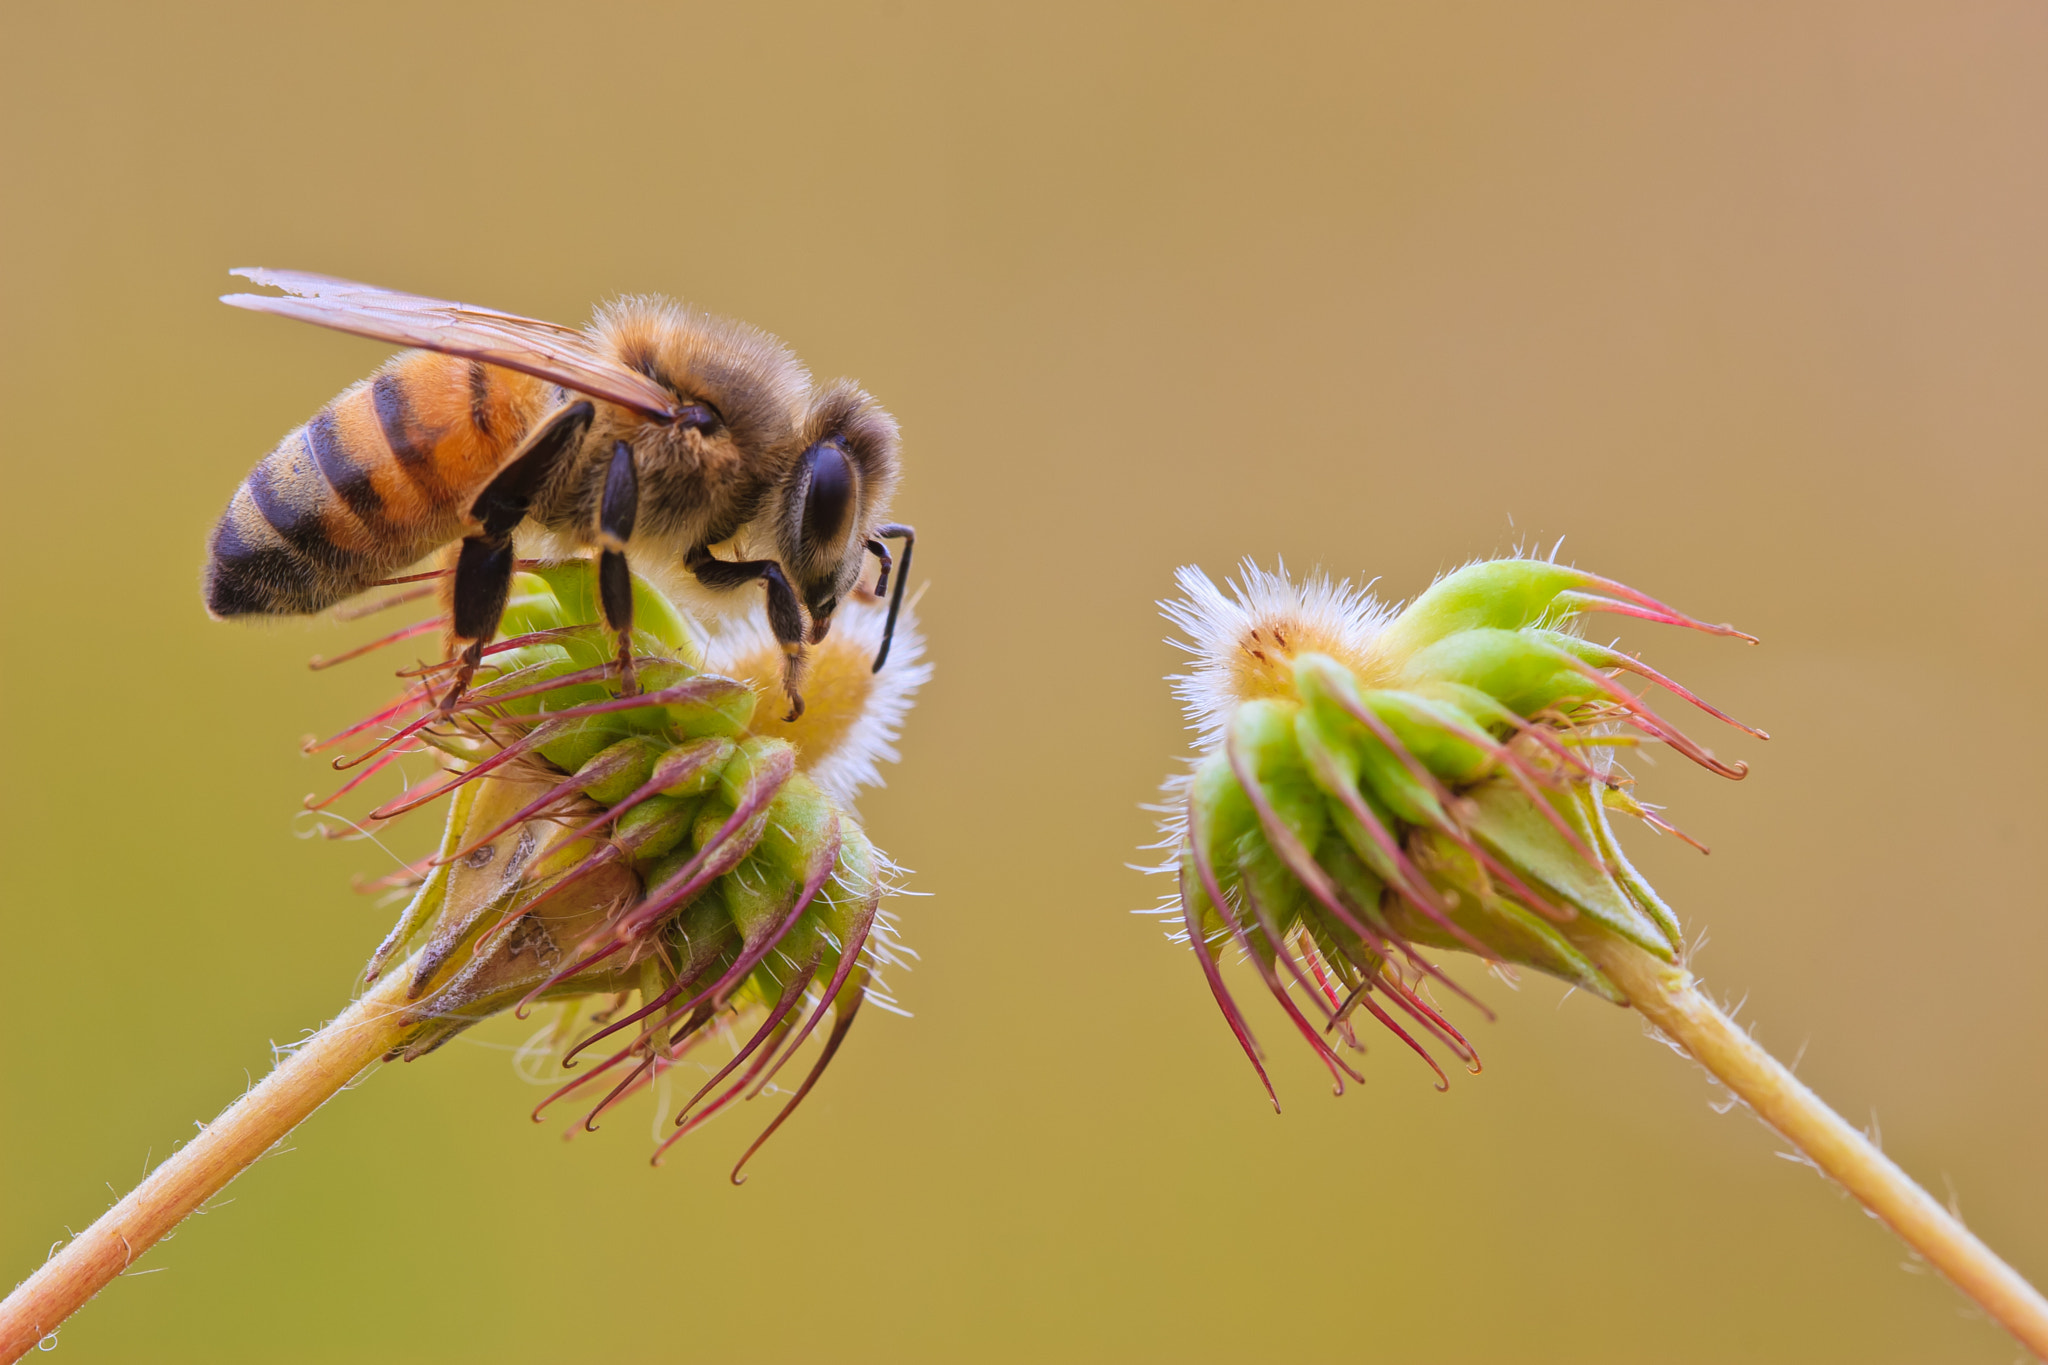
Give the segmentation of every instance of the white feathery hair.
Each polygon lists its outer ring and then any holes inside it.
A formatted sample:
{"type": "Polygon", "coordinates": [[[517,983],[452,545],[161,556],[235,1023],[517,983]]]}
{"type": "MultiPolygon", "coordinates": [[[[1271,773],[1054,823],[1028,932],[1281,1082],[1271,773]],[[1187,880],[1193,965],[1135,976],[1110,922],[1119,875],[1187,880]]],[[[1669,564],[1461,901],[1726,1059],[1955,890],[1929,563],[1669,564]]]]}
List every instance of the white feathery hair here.
{"type": "Polygon", "coordinates": [[[1396,613],[1364,589],[1317,572],[1297,584],[1289,578],[1282,562],[1270,573],[1248,558],[1240,563],[1240,577],[1220,588],[1201,569],[1188,565],[1177,570],[1176,583],[1184,596],[1159,603],[1162,613],[1190,638],[1168,641],[1193,656],[1191,671],[1168,678],[1188,715],[1198,751],[1207,752],[1221,743],[1230,712],[1253,695],[1244,688],[1246,654],[1256,635],[1270,635],[1276,626],[1304,647],[1328,653],[1356,671],[1364,671],[1374,642],[1396,613]]]}
{"type": "MultiPolygon", "coordinates": [[[[1187,712],[1197,755],[1211,752],[1222,743],[1228,719],[1237,706],[1257,695],[1246,688],[1248,647],[1275,647],[1275,627],[1294,644],[1328,653],[1355,669],[1364,667],[1376,638],[1397,613],[1362,589],[1317,572],[1298,584],[1289,577],[1282,562],[1270,573],[1248,558],[1240,563],[1240,577],[1221,588],[1199,568],[1184,565],[1175,575],[1183,597],[1158,603],[1161,612],[1188,637],[1167,642],[1193,656],[1191,670],[1167,679],[1187,712]]],[[[1165,779],[1159,802],[1146,808],[1159,817],[1160,840],[1144,848],[1161,856],[1160,863],[1133,868],[1151,874],[1176,875],[1186,823],[1186,804],[1195,759],[1189,757],[1186,769],[1165,779]]],[[[1162,896],[1159,904],[1132,913],[1158,916],[1169,939],[1186,941],[1178,891],[1162,896]]]]}
{"type": "MultiPolygon", "coordinates": [[[[887,614],[886,603],[856,597],[845,602],[834,615],[832,633],[823,644],[812,647],[813,655],[847,653],[859,659],[867,690],[857,715],[827,751],[800,753],[800,769],[836,802],[851,810],[860,790],[883,783],[880,765],[901,760],[894,743],[919,688],[933,676],[916,614],[919,592],[903,604],[886,664],[879,673],[867,673],[867,664],[879,650],[887,614]]],[[[706,665],[709,671],[750,678],[776,689],[783,658],[762,606],[743,615],[717,622],[706,646],[706,665]]]]}

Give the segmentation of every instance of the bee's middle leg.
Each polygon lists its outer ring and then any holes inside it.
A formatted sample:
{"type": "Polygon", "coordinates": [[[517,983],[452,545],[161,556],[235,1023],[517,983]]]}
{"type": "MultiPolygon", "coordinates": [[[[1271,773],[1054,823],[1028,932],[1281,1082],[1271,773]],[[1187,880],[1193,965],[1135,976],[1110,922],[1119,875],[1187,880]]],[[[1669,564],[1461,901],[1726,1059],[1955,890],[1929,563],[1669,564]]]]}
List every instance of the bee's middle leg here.
{"type": "Polygon", "coordinates": [[[759,579],[765,586],[769,624],[785,656],[783,685],[792,707],[784,721],[795,721],[806,707],[800,690],[806,658],[804,650],[807,632],[803,610],[779,563],[773,560],[727,561],[715,558],[700,546],[687,554],[684,564],[702,584],[713,589],[733,589],[759,579]]]}
{"type": "Polygon", "coordinates": [[[638,493],[637,468],[632,447],[623,440],[614,446],[601,501],[598,532],[598,582],[600,602],[608,627],[616,634],[621,695],[633,695],[637,690],[632,645],[633,607],[631,577],[625,549],[636,522],[638,493]]]}

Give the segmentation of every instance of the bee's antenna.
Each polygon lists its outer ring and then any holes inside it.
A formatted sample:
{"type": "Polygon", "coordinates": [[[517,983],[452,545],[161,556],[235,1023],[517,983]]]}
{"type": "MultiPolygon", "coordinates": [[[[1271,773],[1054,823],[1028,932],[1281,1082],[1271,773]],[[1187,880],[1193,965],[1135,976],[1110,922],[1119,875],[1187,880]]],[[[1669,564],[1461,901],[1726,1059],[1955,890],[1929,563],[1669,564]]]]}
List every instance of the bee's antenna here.
{"type": "Polygon", "coordinates": [[[886,539],[902,539],[903,548],[884,629],[882,642],[871,671],[879,672],[887,659],[904,596],[915,542],[915,528],[899,524],[890,524],[877,528],[875,539],[868,541],[868,548],[876,554],[882,565],[882,581],[877,584],[878,593],[888,577],[891,565],[889,556],[880,541],[886,539]]]}

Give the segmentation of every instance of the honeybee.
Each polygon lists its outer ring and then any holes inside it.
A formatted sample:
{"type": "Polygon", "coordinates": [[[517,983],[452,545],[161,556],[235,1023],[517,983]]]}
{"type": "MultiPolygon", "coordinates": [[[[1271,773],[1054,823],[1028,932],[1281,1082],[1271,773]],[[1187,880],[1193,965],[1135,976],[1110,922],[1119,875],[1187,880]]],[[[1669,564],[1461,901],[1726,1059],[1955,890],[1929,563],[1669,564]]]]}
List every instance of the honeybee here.
{"type": "Polygon", "coordinates": [[[204,583],[206,606],[215,617],[317,613],[459,539],[447,599],[456,676],[439,705],[445,715],[469,686],[509,599],[516,531],[531,522],[550,554],[595,554],[604,623],[617,635],[620,690],[634,690],[628,548],[676,563],[713,590],[764,584],[768,619],[782,649],[791,720],[801,713],[805,645],[825,639],[838,601],[858,585],[867,553],[878,559],[877,595],[888,592],[892,563],[885,541],[902,540],[902,557],[874,670],[885,664],[914,548],[913,529],[883,520],[898,477],[899,428],[877,401],[848,380],[814,387],[803,365],[772,335],[656,298],[628,298],[601,309],[587,330],[307,273],[244,268],[233,272],[284,295],[230,294],[223,301],[409,347],[292,432],[246,476],[212,534],[204,583]]]}

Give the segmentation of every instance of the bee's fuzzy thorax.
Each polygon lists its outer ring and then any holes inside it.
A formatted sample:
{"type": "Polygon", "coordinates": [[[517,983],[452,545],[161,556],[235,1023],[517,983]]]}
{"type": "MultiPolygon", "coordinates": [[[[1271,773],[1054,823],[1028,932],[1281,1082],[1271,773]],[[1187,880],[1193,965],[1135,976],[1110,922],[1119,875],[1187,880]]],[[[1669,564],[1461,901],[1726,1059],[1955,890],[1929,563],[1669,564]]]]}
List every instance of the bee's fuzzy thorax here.
{"type": "Polygon", "coordinates": [[[805,366],[780,339],[749,324],[713,315],[655,294],[620,297],[598,309],[591,329],[600,345],[625,364],[691,401],[710,401],[742,447],[790,451],[794,445],[799,414],[792,406],[792,396],[807,393],[811,379],[805,366]]]}

